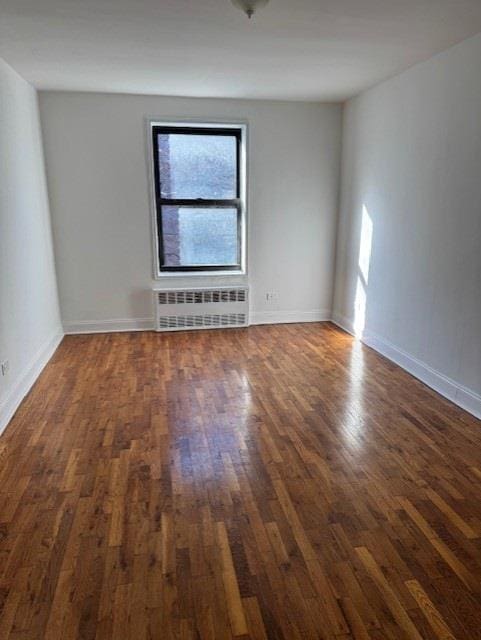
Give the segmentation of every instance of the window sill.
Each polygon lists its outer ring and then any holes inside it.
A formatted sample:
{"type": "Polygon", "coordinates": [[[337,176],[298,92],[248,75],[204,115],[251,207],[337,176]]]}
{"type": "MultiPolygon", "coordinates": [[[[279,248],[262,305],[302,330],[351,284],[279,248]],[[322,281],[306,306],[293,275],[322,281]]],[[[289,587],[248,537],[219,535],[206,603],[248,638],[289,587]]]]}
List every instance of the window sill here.
{"type": "Polygon", "coordinates": [[[233,277],[246,276],[247,274],[246,270],[239,270],[235,271],[183,271],[177,272],[173,271],[165,272],[161,272],[156,275],[154,279],[158,281],[161,280],[171,278],[189,278],[216,277],[216,276],[225,278],[231,276],[233,277]]]}

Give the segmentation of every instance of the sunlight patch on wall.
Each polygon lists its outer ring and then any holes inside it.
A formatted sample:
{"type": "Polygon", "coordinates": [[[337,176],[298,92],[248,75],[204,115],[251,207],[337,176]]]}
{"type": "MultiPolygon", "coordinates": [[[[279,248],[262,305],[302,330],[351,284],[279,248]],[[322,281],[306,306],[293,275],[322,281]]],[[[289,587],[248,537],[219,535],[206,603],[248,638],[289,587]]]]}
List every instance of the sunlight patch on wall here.
{"type": "Polygon", "coordinates": [[[366,318],[367,294],[372,246],[373,222],[365,205],[363,205],[361,227],[357,278],[354,308],[354,332],[357,337],[361,337],[364,331],[366,318]]]}

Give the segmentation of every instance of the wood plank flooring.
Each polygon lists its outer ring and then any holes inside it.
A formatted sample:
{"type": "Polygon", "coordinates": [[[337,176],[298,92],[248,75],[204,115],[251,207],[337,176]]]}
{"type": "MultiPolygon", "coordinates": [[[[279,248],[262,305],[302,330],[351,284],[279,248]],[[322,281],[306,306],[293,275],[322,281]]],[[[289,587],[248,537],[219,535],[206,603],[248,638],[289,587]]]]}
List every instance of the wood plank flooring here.
{"type": "Polygon", "coordinates": [[[475,640],[481,637],[481,423],[329,323],[254,327],[244,330],[160,334],[134,333],[66,337],[0,440],[0,636],[1,640],[144,639],[180,640],[267,639],[382,640],[386,639],[475,640]]]}

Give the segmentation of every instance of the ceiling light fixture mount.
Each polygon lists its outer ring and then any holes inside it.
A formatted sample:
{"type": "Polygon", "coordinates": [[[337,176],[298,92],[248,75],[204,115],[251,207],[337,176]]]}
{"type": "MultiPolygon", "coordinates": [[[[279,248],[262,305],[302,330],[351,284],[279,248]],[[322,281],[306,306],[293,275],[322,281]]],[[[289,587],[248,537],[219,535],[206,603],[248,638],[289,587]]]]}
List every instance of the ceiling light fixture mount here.
{"type": "Polygon", "coordinates": [[[240,9],[247,15],[250,20],[256,11],[256,10],[266,5],[269,0],[231,0],[232,4],[240,9]]]}

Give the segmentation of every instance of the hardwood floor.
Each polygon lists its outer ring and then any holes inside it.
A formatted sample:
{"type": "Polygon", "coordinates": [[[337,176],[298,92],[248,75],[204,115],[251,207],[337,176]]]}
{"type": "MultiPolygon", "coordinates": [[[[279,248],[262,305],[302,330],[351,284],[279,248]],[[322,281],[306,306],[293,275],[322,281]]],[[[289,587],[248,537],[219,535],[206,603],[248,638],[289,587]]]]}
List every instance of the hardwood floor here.
{"type": "Polygon", "coordinates": [[[0,636],[1,640],[141,639],[357,639],[481,639],[481,423],[446,401],[400,369],[329,324],[258,326],[243,330],[167,334],[139,333],[66,337],[0,440],[0,636]]]}

